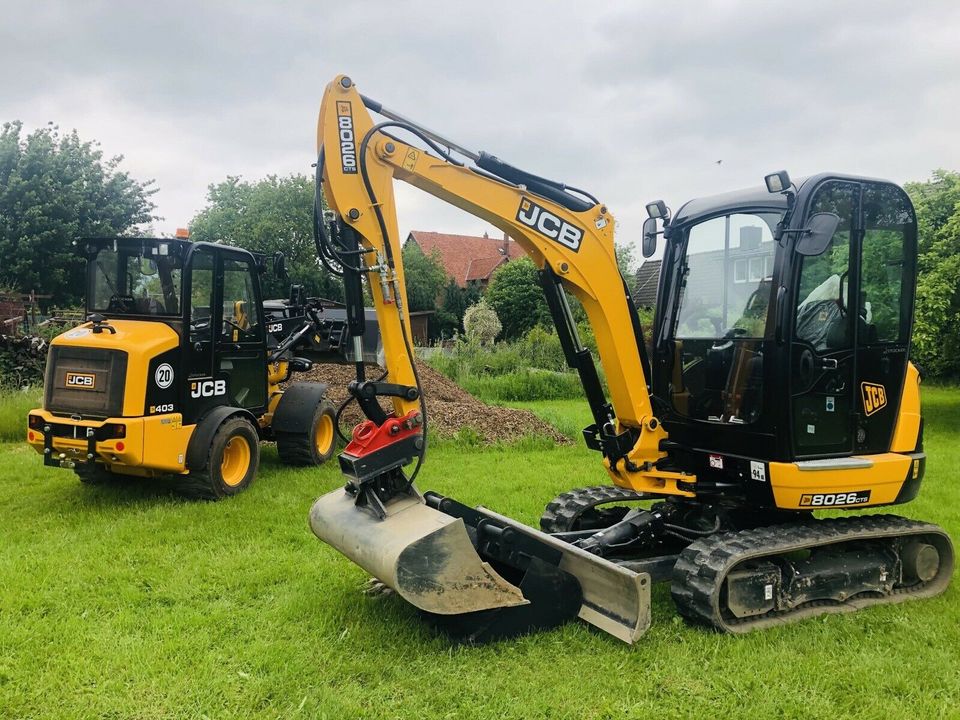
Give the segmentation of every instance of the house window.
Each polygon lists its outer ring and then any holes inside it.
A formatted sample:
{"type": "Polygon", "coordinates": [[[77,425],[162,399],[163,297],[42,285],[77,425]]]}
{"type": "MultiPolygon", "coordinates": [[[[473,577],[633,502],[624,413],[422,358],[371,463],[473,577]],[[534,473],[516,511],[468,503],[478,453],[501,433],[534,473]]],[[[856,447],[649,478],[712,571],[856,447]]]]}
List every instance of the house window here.
{"type": "Polygon", "coordinates": [[[736,261],[735,260],[734,273],[734,283],[745,283],[748,279],[748,263],[746,259],[741,259],[736,261]]]}

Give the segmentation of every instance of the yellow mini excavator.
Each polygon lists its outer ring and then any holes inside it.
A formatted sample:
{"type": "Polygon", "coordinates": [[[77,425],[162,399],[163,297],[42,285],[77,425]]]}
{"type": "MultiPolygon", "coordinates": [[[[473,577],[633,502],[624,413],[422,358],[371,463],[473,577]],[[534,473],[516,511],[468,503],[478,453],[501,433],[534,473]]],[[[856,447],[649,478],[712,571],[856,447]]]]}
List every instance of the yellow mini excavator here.
{"type": "Polygon", "coordinates": [[[955,560],[951,540],[939,526],[888,514],[814,518],[816,510],[862,510],[909,502],[918,492],[925,469],[918,369],[908,361],[914,300],[917,232],[913,207],[903,190],[887,181],[824,173],[793,183],[785,171],[766,176],[766,187],[689,201],[673,216],[661,200],[647,205],[643,256],[654,255],[659,234],[665,238],[655,319],[646,342],[614,252],[614,219],[606,206],[588,193],[530,173],[456,144],[360,94],[348,77],[339,76],[326,88],[319,116],[317,177],[332,211],[315,222],[319,245],[355,287],[365,276],[374,297],[388,376],[367,380],[361,363],[349,389],[367,415],[338,459],[347,485],[318,499],[310,513],[313,533],[385,583],[454,637],[477,642],[555,626],[576,616],[629,643],[650,626],[650,583],[669,579],[677,610],[688,620],[737,633],[818,615],[937,595],[948,585],[955,560]],[[533,258],[568,362],[581,378],[594,422],[582,432],[587,446],[600,454],[610,484],[568,491],[547,504],[537,531],[484,507],[470,507],[414,485],[425,454],[427,419],[413,361],[392,180],[409,183],[491,223],[512,237],[533,258]],[[579,299],[593,328],[610,398],[571,318],[566,292],[579,299]],[[389,413],[376,401],[384,395],[393,402],[389,413]]]}

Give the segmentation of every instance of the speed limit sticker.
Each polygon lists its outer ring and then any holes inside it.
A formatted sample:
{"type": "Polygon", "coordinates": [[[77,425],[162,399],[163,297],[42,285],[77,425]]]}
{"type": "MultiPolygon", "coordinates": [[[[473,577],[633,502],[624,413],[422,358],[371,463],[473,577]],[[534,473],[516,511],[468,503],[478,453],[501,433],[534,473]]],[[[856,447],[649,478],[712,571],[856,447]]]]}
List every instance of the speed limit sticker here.
{"type": "Polygon", "coordinates": [[[157,367],[155,374],[155,382],[158,387],[162,389],[167,389],[173,384],[174,378],[174,372],[172,366],[168,363],[163,363],[157,367]]]}

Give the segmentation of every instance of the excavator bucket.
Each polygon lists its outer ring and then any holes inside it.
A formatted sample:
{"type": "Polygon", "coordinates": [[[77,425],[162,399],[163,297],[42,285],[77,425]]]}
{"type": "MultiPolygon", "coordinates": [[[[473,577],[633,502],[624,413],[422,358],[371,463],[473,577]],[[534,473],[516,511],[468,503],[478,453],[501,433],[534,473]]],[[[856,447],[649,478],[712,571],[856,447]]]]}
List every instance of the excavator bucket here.
{"type": "Polygon", "coordinates": [[[318,499],[310,512],[310,525],[315,534],[433,618],[444,631],[466,640],[480,642],[552,627],[576,616],[630,644],[650,626],[650,576],[634,572],[484,508],[472,508],[435,494],[401,496],[390,501],[384,520],[356,505],[354,496],[340,488],[318,499]]]}

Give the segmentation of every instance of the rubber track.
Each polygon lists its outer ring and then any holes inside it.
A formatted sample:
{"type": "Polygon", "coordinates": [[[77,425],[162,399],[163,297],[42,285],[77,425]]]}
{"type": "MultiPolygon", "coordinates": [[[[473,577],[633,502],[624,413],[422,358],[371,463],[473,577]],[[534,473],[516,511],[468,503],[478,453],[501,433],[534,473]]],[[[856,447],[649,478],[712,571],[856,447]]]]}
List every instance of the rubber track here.
{"type": "Polygon", "coordinates": [[[611,485],[609,486],[594,486],[576,489],[560,494],[546,506],[540,520],[541,530],[548,533],[568,531],[583,512],[602,504],[623,501],[634,501],[650,499],[650,496],[630,490],[611,485]]]}
{"type": "Polygon", "coordinates": [[[850,611],[873,605],[899,602],[914,597],[929,597],[943,591],[949,582],[953,564],[952,544],[946,533],[939,526],[892,515],[876,515],[821,520],[806,524],[782,525],[714,535],[695,542],[682,551],[674,569],[671,592],[679,613],[692,622],[711,626],[721,631],[739,633],[827,613],[850,611]],[[810,602],[785,611],[774,610],[763,615],[745,618],[729,618],[721,616],[719,605],[723,583],[730,570],[743,561],[819,546],[864,539],[895,539],[913,535],[935,535],[944,540],[949,551],[945,558],[941,547],[941,572],[931,581],[901,588],[894,588],[891,595],[880,597],[863,594],[849,598],[845,602],[827,600],[810,602]]]}

